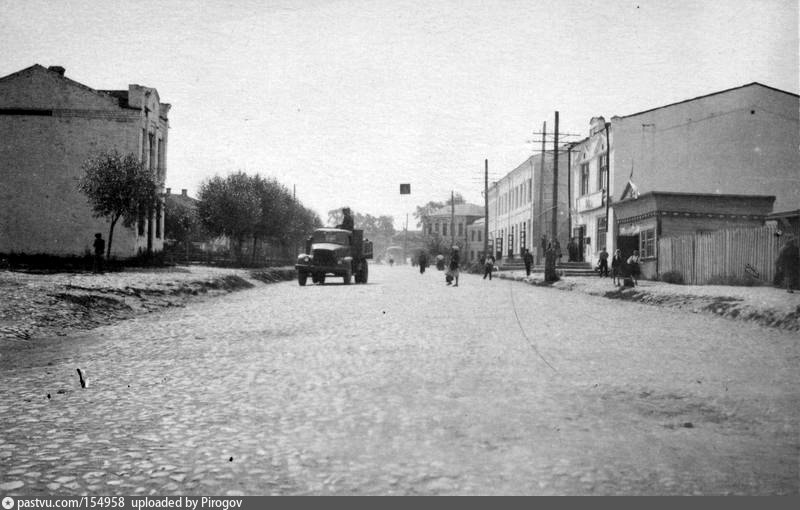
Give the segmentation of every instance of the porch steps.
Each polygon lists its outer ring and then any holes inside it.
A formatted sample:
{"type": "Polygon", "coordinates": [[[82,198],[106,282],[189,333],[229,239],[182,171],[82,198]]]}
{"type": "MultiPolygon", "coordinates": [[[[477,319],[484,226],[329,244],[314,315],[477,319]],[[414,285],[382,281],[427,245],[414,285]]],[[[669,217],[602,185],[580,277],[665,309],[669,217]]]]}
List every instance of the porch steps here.
{"type": "MultiPolygon", "coordinates": [[[[599,274],[593,270],[590,262],[561,262],[556,265],[556,269],[565,276],[595,276],[599,274]]],[[[524,262],[520,259],[514,259],[508,260],[504,259],[498,266],[501,271],[524,271],[524,262]]],[[[532,266],[532,273],[544,273],[544,264],[532,266]]]]}

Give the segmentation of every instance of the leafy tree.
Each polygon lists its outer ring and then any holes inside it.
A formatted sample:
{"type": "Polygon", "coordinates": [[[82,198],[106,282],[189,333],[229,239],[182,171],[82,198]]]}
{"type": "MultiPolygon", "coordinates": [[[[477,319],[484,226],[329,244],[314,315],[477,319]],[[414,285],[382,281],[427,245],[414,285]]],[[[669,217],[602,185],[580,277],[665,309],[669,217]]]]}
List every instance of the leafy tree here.
{"type": "Polygon", "coordinates": [[[188,260],[189,246],[190,241],[200,239],[203,234],[196,207],[177,199],[172,199],[168,197],[165,202],[164,219],[164,226],[165,238],[173,240],[180,244],[184,245],[188,260]]]}
{"type": "Polygon", "coordinates": [[[95,217],[107,217],[110,221],[106,256],[110,257],[113,239],[113,231],[118,221],[122,218],[124,226],[131,228],[144,211],[150,211],[155,208],[159,200],[158,191],[161,185],[153,172],[148,169],[131,153],[124,155],[115,150],[94,155],[87,159],[82,166],[84,174],[79,180],[77,188],[87,196],[95,217]]]}
{"type": "Polygon", "coordinates": [[[245,239],[252,237],[258,231],[262,216],[262,200],[253,184],[253,179],[242,172],[237,172],[224,178],[216,176],[202,183],[198,195],[198,213],[201,224],[211,234],[217,236],[225,235],[234,240],[236,257],[241,261],[242,247],[245,239]]]}
{"type": "Polygon", "coordinates": [[[416,207],[416,211],[412,214],[417,221],[416,226],[421,228],[423,218],[432,214],[443,207],[450,206],[451,202],[457,205],[467,203],[460,193],[454,193],[452,200],[449,197],[445,202],[437,201],[430,201],[424,205],[416,207]]]}

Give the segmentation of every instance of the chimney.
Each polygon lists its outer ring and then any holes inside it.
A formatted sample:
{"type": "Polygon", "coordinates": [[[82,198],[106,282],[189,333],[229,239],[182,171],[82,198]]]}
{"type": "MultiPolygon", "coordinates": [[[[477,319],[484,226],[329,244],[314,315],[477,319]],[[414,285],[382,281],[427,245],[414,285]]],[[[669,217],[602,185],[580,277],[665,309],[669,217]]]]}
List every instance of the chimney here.
{"type": "Polygon", "coordinates": [[[171,189],[172,188],[169,187],[165,188],[165,193],[166,195],[170,195],[171,193],[171,189]]]}
{"type": "Polygon", "coordinates": [[[65,68],[61,66],[49,66],[48,69],[50,71],[55,72],[61,76],[64,76],[65,72],[65,68]]]}
{"type": "Polygon", "coordinates": [[[184,197],[187,197],[187,189],[182,189],[181,191],[181,195],[184,197]]]}

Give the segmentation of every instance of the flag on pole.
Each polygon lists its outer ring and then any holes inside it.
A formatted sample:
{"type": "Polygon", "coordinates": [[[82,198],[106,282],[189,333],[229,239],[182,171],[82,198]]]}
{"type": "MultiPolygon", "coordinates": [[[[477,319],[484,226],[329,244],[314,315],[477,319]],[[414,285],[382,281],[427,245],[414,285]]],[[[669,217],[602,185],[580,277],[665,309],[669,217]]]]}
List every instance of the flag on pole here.
{"type": "Polygon", "coordinates": [[[410,194],[410,183],[406,183],[408,184],[400,184],[400,194],[410,194]]]}

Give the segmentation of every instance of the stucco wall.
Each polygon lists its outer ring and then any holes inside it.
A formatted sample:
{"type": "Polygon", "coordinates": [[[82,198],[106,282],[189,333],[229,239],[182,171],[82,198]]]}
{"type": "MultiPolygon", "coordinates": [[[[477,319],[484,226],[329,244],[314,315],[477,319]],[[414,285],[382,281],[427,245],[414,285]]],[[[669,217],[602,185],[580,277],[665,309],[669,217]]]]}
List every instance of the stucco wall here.
{"type": "MultiPolygon", "coordinates": [[[[168,105],[160,105],[155,90],[137,86],[130,86],[133,99],[150,108],[149,117],[145,123],[142,110],[120,107],[115,98],[88,88],[40,66],[33,67],[0,80],[0,115],[0,253],[44,253],[56,255],[81,255],[92,250],[93,233],[100,232],[108,240],[109,222],[104,218],[93,218],[86,196],[77,190],[78,179],[83,175],[82,165],[92,153],[114,149],[139,156],[142,152],[142,128],[154,133],[156,138],[161,138],[166,150],[168,105]],[[47,115],[31,115],[27,110],[46,110],[47,115]]],[[[136,229],[123,227],[121,220],[115,227],[111,256],[130,257],[147,247],[147,234],[139,236],[136,229]]],[[[157,252],[163,248],[163,239],[154,237],[153,248],[157,252]]],[[[165,152],[160,168],[163,177],[166,171],[165,152]]]]}
{"type": "Polygon", "coordinates": [[[614,197],[620,197],[633,168],[633,181],[643,193],[649,191],[668,191],[702,193],[776,195],[775,211],[795,209],[800,201],[800,126],[798,122],[800,103],[798,97],[758,85],[752,85],[626,117],[612,118],[612,188],[614,197]]]}

